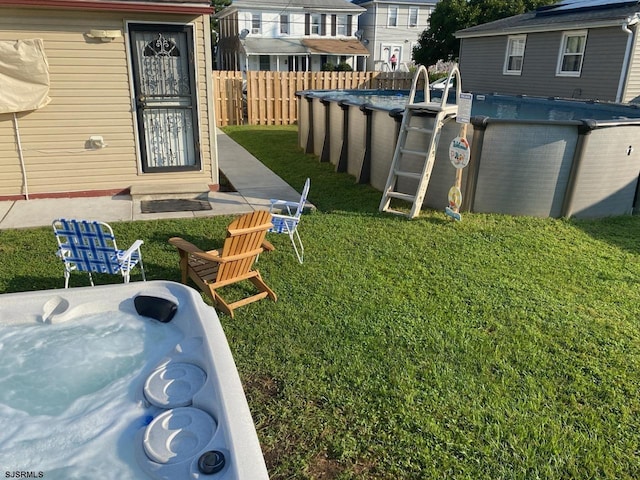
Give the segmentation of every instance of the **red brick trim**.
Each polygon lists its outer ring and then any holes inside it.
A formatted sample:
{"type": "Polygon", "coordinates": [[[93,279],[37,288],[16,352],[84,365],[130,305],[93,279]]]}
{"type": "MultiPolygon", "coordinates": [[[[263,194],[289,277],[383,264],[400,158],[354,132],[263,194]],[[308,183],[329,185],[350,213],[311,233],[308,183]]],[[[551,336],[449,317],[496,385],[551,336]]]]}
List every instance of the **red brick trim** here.
{"type": "MultiPolygon", "coordinates": [[[[29,199],[65,198],[84,198],[110,196],[121,195],[130,195],[130,188],[126,188],[124,189],[92,190],[65,192],[29,193],[29,199]]],[[[26,200],[25,195],[0,195],[0,201],[11,201],[26,200]]],[[[209,184],[208,186],[210,191],[214,192],[219,191],[219,184],[209,184]]]]}

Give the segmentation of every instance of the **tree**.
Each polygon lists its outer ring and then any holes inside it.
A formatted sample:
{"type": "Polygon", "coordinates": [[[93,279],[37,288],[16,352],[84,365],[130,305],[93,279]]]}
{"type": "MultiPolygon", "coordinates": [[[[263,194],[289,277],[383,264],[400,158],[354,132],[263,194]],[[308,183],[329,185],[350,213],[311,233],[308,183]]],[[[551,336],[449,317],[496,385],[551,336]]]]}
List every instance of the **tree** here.
{"type": "MultiPolygon", "coordinates": [[[[231,0],[210,0],[210,4],[214,7],[215,13],[219,13],[223,9],[231,4],[231,0]]],[[[212,16],[211,19],[211,30],[217,32],[218,32],[218,20],[212,16]]]]}
{"type": "Polygon", "coordinates": [[[462,29],[534,10],[540,6],[556,3],[557,0],[441,0],[436,6],[430,17],[429,28],[423,31],[419,39],[418,45],[413,49],[413,58],[416,63],[427,65],[435,63],[439,60],[452,60],[458,56],[459,48],[459,40],[455,38],[454,33],[462,29]]]}

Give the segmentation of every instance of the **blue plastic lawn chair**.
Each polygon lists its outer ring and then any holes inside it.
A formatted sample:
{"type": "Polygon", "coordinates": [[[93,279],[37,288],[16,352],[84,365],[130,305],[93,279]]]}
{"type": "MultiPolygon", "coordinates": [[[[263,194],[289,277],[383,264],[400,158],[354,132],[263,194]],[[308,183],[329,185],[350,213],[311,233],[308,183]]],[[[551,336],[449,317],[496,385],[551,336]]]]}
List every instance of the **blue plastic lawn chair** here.
{"type": "Polygon", "coordinates": [[[301,216],[306,203],[310,185],[310,179],[307,177],[299,202],[294,202],[275,199],[271,199],[270,211],[272,214],[272,220],[273,226],[268,232],[282,233],[287,234],[290,239],[299,262],[302,264],[304,257],[304,246],[297,231],[301,216]],[[274,213],[274,210],[278,210],[282,213],[274,213]]]}
{"type": "Polygon", "coordinates": [[[94,285],[91,272],[113,274],[121,274],[125,283],[129,282],[131,269],[139,264],[144,282],[146,280],[140,248],[143,243],[143,240],[137,240],[126,250],[119,250],[111,227],[104,222],[69,219],[58,219],[53,221],[52,225],[58,245],[57,255],[61,258],[64,263],[65,288],[69,287],[70,274],[73,270],[88,272],[91,285],[94,285]]]}

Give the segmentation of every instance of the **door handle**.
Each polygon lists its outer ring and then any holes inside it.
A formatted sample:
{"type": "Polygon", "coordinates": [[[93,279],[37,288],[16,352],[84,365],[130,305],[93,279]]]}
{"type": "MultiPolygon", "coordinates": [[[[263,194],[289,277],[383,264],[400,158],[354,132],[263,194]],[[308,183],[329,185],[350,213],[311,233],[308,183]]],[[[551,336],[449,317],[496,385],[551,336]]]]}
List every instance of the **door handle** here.
{"type": "Polygon", "coordinates": [[[147,106],[146,100],[147,100],[145,96],[141,95],[139,95],[136,99],[136,103],[138,108],[143,108],[147,106]]]}

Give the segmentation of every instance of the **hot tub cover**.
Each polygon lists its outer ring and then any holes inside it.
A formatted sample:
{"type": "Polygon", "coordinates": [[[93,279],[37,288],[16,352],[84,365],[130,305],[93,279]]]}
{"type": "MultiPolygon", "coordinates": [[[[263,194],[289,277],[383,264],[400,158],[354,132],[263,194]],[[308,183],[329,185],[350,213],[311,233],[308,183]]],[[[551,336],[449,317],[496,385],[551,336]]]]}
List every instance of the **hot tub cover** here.
{"type": "Polygon", "coordinates": [[[48,95],[49,89],[49,70],[42,39],[28,39],[13,41],[0,41],[0,114],[22,112],[35,110],[45,106],[51,101],[48,95]]]}

